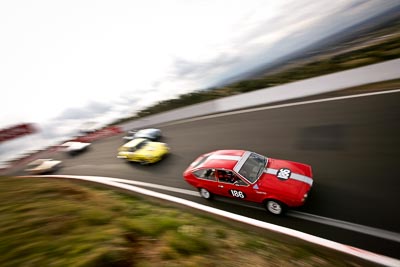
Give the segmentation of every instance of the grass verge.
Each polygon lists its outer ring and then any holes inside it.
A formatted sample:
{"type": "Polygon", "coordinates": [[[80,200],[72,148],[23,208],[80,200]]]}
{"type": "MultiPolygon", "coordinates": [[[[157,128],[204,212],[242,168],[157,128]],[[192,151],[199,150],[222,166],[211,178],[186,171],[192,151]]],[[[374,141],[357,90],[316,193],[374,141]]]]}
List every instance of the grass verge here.
{"type": "Polygon", "coordinates": [[[24,178],[0,177],[0,266],[220,266],[358,266],[354,262],[336,257],[314,247],[295,245],[263,237],[256,233],[210,218],[168,206],[161,206],[134,196],[71,181],[40,178],[24,178]]]}

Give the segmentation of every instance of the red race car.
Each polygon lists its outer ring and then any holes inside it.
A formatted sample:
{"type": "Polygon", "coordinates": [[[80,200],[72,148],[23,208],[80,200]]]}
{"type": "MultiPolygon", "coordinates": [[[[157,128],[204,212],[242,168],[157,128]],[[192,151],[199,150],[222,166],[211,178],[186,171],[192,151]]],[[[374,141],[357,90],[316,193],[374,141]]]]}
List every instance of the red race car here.
{"type": "Polygon", "coordinates": [[[202,197],[206,199],[211,199],[214,194],[263,204],[267,210],[273,214],[278,215],[283,213],[287,207],[298,207],[303,205],[313,184],[312,171],[311,166],[305,164],[289,161],[269,158],[250,151],[240,150],[219,150],[199,156],[183,173],[184,179],[191,185],[198,189],[202,197]]]}

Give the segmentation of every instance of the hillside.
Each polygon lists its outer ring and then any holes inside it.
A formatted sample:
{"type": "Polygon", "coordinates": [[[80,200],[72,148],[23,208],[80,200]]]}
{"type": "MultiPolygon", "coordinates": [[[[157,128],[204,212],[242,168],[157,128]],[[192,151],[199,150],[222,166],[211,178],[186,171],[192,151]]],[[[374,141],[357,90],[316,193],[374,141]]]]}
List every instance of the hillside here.
{"type": "Polygon", "coordinates": [[[275,63],[256,68],[234,78],[225,81],[219,86],[205,89],[182,95],[174,99],[165,100],[138,112],[135,116],[124,118],[115,123],[119,123],[162,112],[193,104],[251,91],[271,87],[278,85],[354,68],[398,58],[400,57],[400,11],[400,6],[376,17],[342,31],[322,40],[307,48],[284,57],[275,63]]]}

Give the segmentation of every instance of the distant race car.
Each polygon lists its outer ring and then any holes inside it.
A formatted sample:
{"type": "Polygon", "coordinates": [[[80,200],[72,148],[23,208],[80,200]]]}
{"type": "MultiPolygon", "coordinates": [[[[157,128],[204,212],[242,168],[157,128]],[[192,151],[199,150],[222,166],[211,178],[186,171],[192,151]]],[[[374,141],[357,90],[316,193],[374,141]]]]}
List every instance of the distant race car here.
{"type": "Polygon", "coordinates": [[[154,142],[144,138],[135,138],[134,140],[130,141],[119,148],[117,157],[122,159],[126,159],[128,161],[137,162],[143,165],[148,164],[154,163],[159,161],[169,153],[169,147],[164,143],[158,142],[154,142]]]}
{"type": "Polygon", "coordinates": [[[61,167],[62,162],[57,160],[49,159],[38,159],[33,161],[26,166],[28,167],[25,171],[31,174],[43,174],[53,172],[57,170],[61,167]]]}
{"type": "Polygon", "coordinates": [[[126,137],[125,135],[122,139],[127,142],[128,141],[132,140],[134,139],[134,135],[138,132],[135,130],[131,130],[127,132],[126,137]]]}
{"type": "Polygon", "coordinates": [[[70,154],[76,154],[84,151],[87,150],[91,143],[74,141],[68,141],[70,142],[66,142],[61,145],[61,151],[66,152],[70,154]]]}
{"type": "Polygon", "coordinates": [[[162,135],[161,130],[153,128],[147,128],[149,129],[144,129],[137,131],[129,131],[128,134],[124,137],[122,138],[125,140],[132,140],[138,138],[145,138],[154,141],[156,141],[160,139],[162,135]]]}
{"type": "Polygon", "coordinates": [[[183,173],[184,179],[191,185],[199,190],[201,196],[206,199],[210,199],[215,195],[219,195],[253,202],[262,203],[267,210],[273,214],[278,215],[282,214],[288,207],[298,207],[304,204],[307,198],[313,183],[312,170],[310,166],[305,164],[284,160],[269,158],[250,151],[240,150],[220,150],[202,155],[195,160],[183,173]]]}

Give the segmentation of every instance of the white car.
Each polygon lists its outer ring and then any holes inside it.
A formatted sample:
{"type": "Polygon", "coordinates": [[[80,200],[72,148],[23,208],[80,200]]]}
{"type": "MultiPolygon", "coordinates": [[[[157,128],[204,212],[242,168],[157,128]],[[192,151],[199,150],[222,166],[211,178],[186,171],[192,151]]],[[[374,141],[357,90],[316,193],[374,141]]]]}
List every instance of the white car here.
{"type": "Polygon", "coordinates": [[[49,173],[58,170],[61,166],[62,162],[58,160],[48,159],[38,159],[33,161],[26,166],[28,167],[25,171],[31,174],[40,174],[49,173]]]}
{"type": "Polygon", "coordinates": [[[72,154],[78,153],[83,151],[87,149],[91,144],[92,143],[80,142],[74,141],[70,141],[61,145],[61,151],[63,151],[72,154]]]}
{"type": "Polygon", "coordinates": [[[135,135],[137,132],[136,130],[131,130],[127,132],[127,135],[122,138],[124,141],[129,141],[133,140],[135,135]]]}
{"type": "Polygon", "coordinates": [[[135,139],[142,138],[149,139],[147,140],[155,141],[159,140],[162,136],[161,130],[160,129],[152,128],[148,128],[146,129],[142,129],[137,131],[133,130],[129,131],[127,135],[124,138],[123,136],[123,140],[128,141],[135,139]]]}

